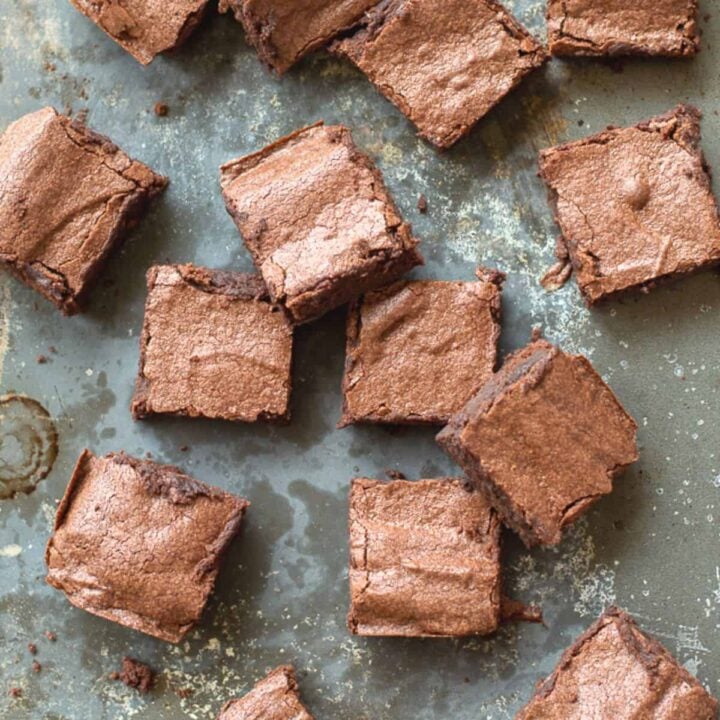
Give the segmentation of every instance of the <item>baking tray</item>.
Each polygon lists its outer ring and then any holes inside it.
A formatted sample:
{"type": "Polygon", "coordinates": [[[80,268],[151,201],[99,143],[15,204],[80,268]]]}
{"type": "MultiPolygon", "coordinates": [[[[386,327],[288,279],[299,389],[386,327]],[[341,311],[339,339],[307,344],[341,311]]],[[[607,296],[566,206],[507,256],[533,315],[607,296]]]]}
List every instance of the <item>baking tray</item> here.
{"type": "MultiPolygon", "coordinates": [[[[718,424],[720,282],[710,272],[591,312],[583,307],[574,282],[550,295],[537,282],[549,263],[557,234],[535,166],[538,149],[616,124],[629,124],[687,101],[704,110],[704,147],[711,165],[720,168],[719,65],[720,15],[701,0],[703,51],[692,61],[628,61],[620,68],[593,62],[554,62],[522,85],[454,149],[442,155],[415,137],[409,124],[354,68],[319,53],[278,81],[263,69],[233,20],[212,13],[180,53],[143,68],[64,1],[3,0],[0,4],[0,126],[45,105],[87,114],[89,125],[172,179],[170,188],[120,252],[114,255],[86,314],[68,319],[20,284],[0,274],[0,388],[34,398],[50,412],[58,432],[60,450],[52,471],[33,493],[0,502],[0,717],[16,719],[213,718],[224,700],[243,693],[270,668],[290,661],[297,666],[304,699],[318,718],[511,719],[566,646],[612,601],[627,608],[715,693],[720,692],[720,572],[717,566],[718,424]],[[513,625],[486,639],[448,640],[358,639],[347,632],[347,497],[350,477],[400,470],[413,479],[456,472],[425,428],[336,428],[344,350],[344,312],[338,311],[297,331],[293,423],[287,428],[177,419],[132,423],[128,409],[135,376],[147,270],[152,263],[189,261],[219,268],[251,269],[250,260],[221,201],[217,166],[316,119],[349,124],[358,143],[376,160],[401,208],[421,239],[427,265],[414,276],[470,279],[479,263],[506,271],[502,352],[522,346],[536,324],[567,350],[585,352],[639,422],[642,459],[554,550],[525,551],[509,533],[504,536],[505,581],[511,595],[543,605],[547,626],[513,625]],[[75,459],[85,445],[100,453],[118,450],[179,465],[198,478],[240,494],[253,502],[243,534],[233,546],[200,627],[176,648],[76,610],[44,582],[44,546],[75,459]],[[145,698],[106,677],[128,653],[160,671],[159,688],[145,698]],[[37,644],[41,673],[31,671],[30,641],[37,644]],[[429,213],[421,215],[415,206],[421,192],[428,197],[429,213]],[[168,117],[153,114],[158,100],[169,104],[168,117]],[[20,700],[7,696],[13,685],[24,691],[20,700]]],[[[531,29],[544,38],[543,2],[519,0],[508,4],[531,29]]]]}

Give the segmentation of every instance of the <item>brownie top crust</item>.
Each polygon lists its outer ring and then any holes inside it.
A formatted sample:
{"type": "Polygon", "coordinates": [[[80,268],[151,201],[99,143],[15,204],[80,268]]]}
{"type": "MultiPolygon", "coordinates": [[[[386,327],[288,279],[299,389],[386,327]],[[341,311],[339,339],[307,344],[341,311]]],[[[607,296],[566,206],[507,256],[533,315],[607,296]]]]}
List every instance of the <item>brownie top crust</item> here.
{"type": "Polygon", "coordinates": [[[506,524],[519,534],[527,545],[559,543],[563,529],[601,497],[611,491],[614,476],[637,460],[636,425],[585,357],[566,354],[546,341],[539,339],[507,358],[501,370],[492,377],[437,436],[438,442],[463,468],[471,479],[486,495],[506,524]]]}
{"type": "Polygon", "coordinates": [[[516,720],[648,720],[712,720],[717,718],[718,704],[689,672],[679,665],[661,644],[642,633],[630,616],[616,608],[611,608],[565,652],[553,674],[540,686],[530,703],[516,716],[516,720]]]}
{"type": "Polygon", "coordinates": [[[256,684],[252,691],[240,699],[228,702],[222,709],[217,720],[314,720],[301,701],[294,670],[292,666],[282,666],[275,669],[262,680],[256,684]]]}
{"type": "Polygon", "coordinates": [[[546,54],[537,41],[495,0],[444,0],[384,0],[366,13],[358,32],[332,45],[333,52],[347,57],[359,67],[387,98],[395,104],[417,127],[421,136],[440,147],[447,148],[459,139],[527,74],[545,62],[546,54]]]}
{"type": "Polygon", "coordinates": [[[238,21],[242,23],[249,41],[256,49],[261,59],[279,74],[284,73],[304,55],[326,44],[339,33],[347,29],[369,8],[379,1],[377,0],[220,0],[219,7],[220,12],[231,10],[238,21]]]}
{"type": "Polygon", "coordinates": [[[637,55],[682,56],[694,55],[699,48],[700,38],[697,24],[698,0],[635,0],[630,3],[625,0],[549,0],[547,17],[550,52],[555,55],[588,55],[592,56],[637,55]]]}
{"type": "Polygon", "coordinates": [[[257,275],[208,269],[189,265],[155,266],[148,271],[148,293],[141,347],[140,370],[132,407],[133,415],[138,419],[157,412],[252,422],[259,420],[287,420],[289,416],[293,330],[282,312],[270,303],[262,280],[257,275]]]}
{"type": "Polygon", "coordinates": [[[357,422],[442,424],[458,411],[494,370],[500,326],[499,321],[502,274],[497,273],[477,282],[417,281],[400,281],[388,287],[365,294],[351,306],[348,319],[346,364],[343,384],[344,410],[341,425],[357,422]]]}
{"type": "Polygon", "coordinates": [[[460,636],[489,634],[496,630],[500,621],[501,578],[500,569],[500,526],[496,515],[480,493],[467,489],[459,479],[380,481],[360,478],[352,481],[350,501],[350,573],[351,607],[347,623],[354,634],[376,636],[460,636]]]}
{"type": "Polygon", "coordinates": [[[195,480],[175,468],[116,454],[98,457],[86,450],[82,453],[56,515],[54,530],[46,548],[47,582],[64,592],[74,606],[169,642],[179,642],[198,620],[214,585],[222,555],[237,532],[248,502],[195,480]]]}
{"type": "Polygon", "coordinates": [[[540,157],[540,173],[549,187],[557,221],[579,286],[589,304],[633,288],[645,288],[654,281],[684,274],[720,261],[720,224],[716,202],[711,190],[709,175],[700,147],[700,112],[693,107],[679,106],[670,112],[633,127],[611,129],[588,138],[542,151],[540,157]],[[687,220],[688,209],[692,209],[692,223],[687,220]]]}
{"type": "Polygon", "coordinates": [[[221,168],[221,182],[226,205],[238,226],[274,301],[282,304],[294,322],[305,322],[367,290],[394,279],[413,266],[422,262],[409,226],[401,218],[384,185],[381,175],[369,158],[357,149],[346,127],[317,124],[298,131],[254,154],[228,163],[221,168]]]}
{"type": "Polygon", "coordinates": [[[70,0],[76,8],[94,22],[110,37],[141,63],[145,65],[150,63],[156,55],[173,49],[182,44],[200,22],[206,9],[209,0],[123,0],[122,3],[115,0],[70,0]]]}
{"type": "Polygon", "coordinates": [[[147,201],[165,188],[167,179],[152,172],[147,166],[130,158],[107,138],[91,131],[83,125],[47,107],[22,117],[9,125],[0,138],[0,259],[18,276],[53,302],[66,314],[77,312],[100,267],[127,227],[137,220],[147,201]]]}

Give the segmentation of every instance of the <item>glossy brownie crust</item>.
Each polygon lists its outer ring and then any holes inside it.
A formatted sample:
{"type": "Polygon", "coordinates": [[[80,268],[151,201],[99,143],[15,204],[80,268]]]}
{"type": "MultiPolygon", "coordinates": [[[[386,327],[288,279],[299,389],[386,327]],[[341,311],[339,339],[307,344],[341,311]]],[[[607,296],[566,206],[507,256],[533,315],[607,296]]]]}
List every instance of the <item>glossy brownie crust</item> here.
{"type": "Polygon", "coordinates": [[[348,29],[359,19],[363,12],[378,2],[378,0],[220,0],[219,7],[220,12],[232,11],[236,19],[242,24],[249,42],[254,46],[263,62],[280,74],[286,71],[301,58],[313,50],[325,45],[341,32],[348,29]]]}
{"type": "Polygon", "coordinates": [[[718,704],[691,674],[681,666],[660,643],[642,633],[630,615],[612,607],[565,652],[553,674],[541,684],[529,704],[516,716],[516,720],[662,720],[716,720],[718,712],[718,704]]]}
{"type": "Polygon", "coordinates": [[[547,16],[550,52],[555,55],[606,56],[631,55],[671,56],[692,56],[698,51],[700,40],[697,24],[698,8],[697,0],[602,0],[549,0],[547,16]]]}
{"type": "Polygon", "coordinates": [[[480,275],[480,282],[400,281],[390,286],[366,294],[352,304],[348,315],[346,362],[343,382],[344,408],[340,426],[358,423],[445,424],[492,374],[495,366],[500,326],[501,287],[504,275],[490,271],[480,275]]]}
{"type": "Polygon", "coordinates": [[[302,703],[293,667],[289,666],[281,666],[274,670],[262,680],[256,684],[252,691],[240,699],[230,701],[222,709],[216,720],[314,720],[302,703]]]}
{"type": "Polygon", "coordinates": [[[148,202],[166,187],[167,179],[152,172],[147,166],[131,159],[107,138],[93,132],[80,123],[57,113],[54,109],[47,107],[23,117],[11,124],[0,137],[0,261],[18,278],[50,300],[66,315],[81,311],[89,289],[111,252],[120,242],[128,229],[138,221],[148,202]]]}
{"type": "Polygon", "coordinates": [[[148,293],[141,344],[140,368],[132,405],[133,418],[140,419],[157,413],[250,422],[263,421],[288,422],[290,415],[289,401],[291,388],[292,328],[283,314],[269,302],[264,285],[257,275],[205,269],[191,265],[174,266],[153,266],[148,273],[148,293]]]}
{"type": "Polygon", "coordinates": [[[121,3],[116,0],[71,0],[74,6],[97,25],[110,37],[141,63],[145,65],[149,64],[158,54],[175,49],[183,43],[201,21],[208,4],[208,0],[125,0],[121,3]]]}
{"type": "Polygon", "coordinates": [[[63,591],[72,604],[91,613],[169,642],[179,642],[198,621],[214,586],[222,557],[239,528],[248,502],[195,480],[174,467],[138,460],[122,454],[110,454],[100,459],[85,449],[80,457],[56,515],[54,531],[46,550],[48,584],[63,591]]]}
{"type": "Polygon", "coordinates": [[[467,134],[474,124],[516,86],[529,73],[543,64],[548,57],[539,43],[495,0],[443,0],[384,0],[367,12],[355,34],[334,44],[330,50],[354,62],[387,98],[399,108],[418,129],[420,136],[441,148],[447,148],[467,134]]]}
{"type": "Polygon", "coordinates": [[[585,358],[566,354],[540,338],[507,359],[501,370],[492,377],[437,436],[438,443],[462,468],[499,514],[502,521],[519,535],[526,545],[554,545],[560,541],[563,528],[575,520],[602,496],[611,492],[613,478],[637,459],[636,424],[585,358]]]}
{"type": "Polygon", "coordinates": [[[484,635],[496,631],[500,621],[501,580],[500,565],[500,526],[496,515],[479,493],[468,489],[460,479],[378,481],[356,478],[352,483],[350,498],[350,580],[351,602],[348,624],[352,634],[371,636],[455,636],[484,635]]]}
{"type": "Polygon", "coordinates": [[[633,127],[612,129],[579,141],[541,151],[540,174],[548,186],[556,220],[562,232],[561,250],[568,255],[579,287],[587,303],[592,304],[630,290],[649,290],[657,281],[675,278],[720,263],[720,224],[717,205],[711,189],[709,173],[700,146],[700,112],[691,106],[679,106],[672,111],[633,127]],[[692,212],[692,223],[686,218],[689,208],[692,212]]]}
{"type": "Polygon", "coordinates": [[[221,182],[225,203],[260,271],[273,301],[281,305],[295,324],[307,322],[369,290],[391,282],[422,261],[409,225],[402,220],[384,185],[382,176],[369,158],[357,149],[347,128],[319,123],[296,132],[252,155],[229,162],[221,168],[221,182]]]}

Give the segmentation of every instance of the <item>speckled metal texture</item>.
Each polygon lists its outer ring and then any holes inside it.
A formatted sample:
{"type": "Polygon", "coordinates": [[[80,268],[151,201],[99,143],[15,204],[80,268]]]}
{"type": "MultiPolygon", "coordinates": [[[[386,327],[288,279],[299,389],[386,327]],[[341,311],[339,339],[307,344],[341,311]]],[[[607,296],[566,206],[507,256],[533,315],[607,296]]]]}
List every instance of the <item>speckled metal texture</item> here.
{"type": "MultiPolygon", "coordinates": [[[[628,61],[620,72],[599,62],[552,62],[492,112],[466,140],[442,155],[417,138],[408,122],[351,67],[319,53],[277,81],[261,66],[236,23],[213,12],[181,51],[143,68],[64,1],[3,0],[0,6],[0,126],[46,104],[87,114],[89,124],[171,179],[171,187],[108,267],[85,315],[67,319],[20,283],[0,275],[0,393],[25,393],[49,409],[59,432],[59,453],[53,469],[33,493],[0,502],[0,717],[11,719],[75,720],[213,718],[226,699],[244,693],[269,667],[295,663],[304,699],[318,719],[511,719],[566,646],[613,600],[630,611],[715,693],[720,692],[720,576],[716,519],[720,476],[718,424],[720,282],[711,272],[591,312],[584,308],[574,282],[549,295],[538,280],[552,260],[556,231],[535,166],[538,149],[616,124],[630,124],[686,101],[704,110],[704,146],[711,165],[720,173],[718,90],[720,15],[709,0],[701,0],[703,52],[691,61],[628,61]],[[505,353],[524,344],[535,324],[568,350],[585,352],[638,421],[642,458],[555,550],[526,552],[508,532],[503,538],[507,588],[515,597],[543,604],[547,626],[508,626],[492,638],[461,640],[352,639],[347,630],[347,495],[353,475],[380,476],[390,467],[415,479],[455,472],[426,429],[334,428],[340,412],[345,313],[335,312],[297,332],[293,423],[286,428],[174,419],[132,423],[128,409],[136,373],[147,267],[153,263],[190,261],[220,268],[251,269],[250,260],[221,201],[217,166],[318,118],[350,125],[358,144],[377,161],[404,214],[422,239],[427,265],[415,276],[470,280],[478,263],[507,271],[502,349],[505,353]],[[188,641],[174,648],[74,609],[44,582],[44,546],[74,462],[84,445],[99,453],[120,449],[179,465],[190,473],[251,499],[247,526],[229,556],[204,620],[188,641]],[[157,690],[144,697],[107,678],[126,654],[149,663],[160,672],[157,690]],[[33,673],[27,643],[37,643],[41,672],[33,673]],[[421,192],[428,197],[429,212],[422,216],[415,206],[421,192]],[[170,106],[166,118],[152,112],[158,100],[170,106]],[[21,688],[22,698],[10,698],[9,688],[21,688]]],[[[544,37],[543,2],[516,0],[508,5],[539,35],[544,37]]]]}

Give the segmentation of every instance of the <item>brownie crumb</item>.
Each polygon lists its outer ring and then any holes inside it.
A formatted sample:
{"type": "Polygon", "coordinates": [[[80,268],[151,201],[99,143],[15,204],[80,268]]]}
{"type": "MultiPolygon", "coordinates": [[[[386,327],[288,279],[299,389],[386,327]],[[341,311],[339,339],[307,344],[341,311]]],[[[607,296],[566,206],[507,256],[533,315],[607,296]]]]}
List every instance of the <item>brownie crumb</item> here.
{"type": "Polygon", "coordinates": [[[57,354],[57,349],[54,345],[50,345],[48,348],[48,351],[52,354],[57,354]]]}
{"type": "Polygon", "coordinates": [[[17,687],[12,687],[9,691],[9,695],[14,698],[18,698],[22,697],[23,693],[21,688],[17,687]]]}
{"type": "Polygon", "coordinates": [[[385,473],[390,480],[406,480],[407,476],[403,473],[397,470],[393,469],[386,469],[385,473]]]}
{"type": "Polygon", "coordinates": [[[47,356],[41,354],[37,356],[36,360],[38,364],[45,364],[49,361],[48,360],[47,356]]]}
{"type": "Polygon", "coordinates": [[[178,449],[182,452],[188,452],[190,448],[189,447],[188,445],[181,445],[178,449]]]}
{"type": "Polygon", "coordinates": [[[124,657],[122,663],[122,669],[120,673],[115,672],[110,674],[110,678],[114,680],[119,680],[129,687],[133,688],[144,694],[148,692],[153,688],[155,681],[155,673],[149,666],[139,661],[129,657],[124,657]]]}
{"type": "Polygon", "coordinates": [[[166,103],[162,102],[157,102],[154,107],[154,111],[156,116],[160,117],[164,117],[168,115],[169,111],[169,107],[166,103]]]}
{"type": "Polygon", "coordinates": [[[45,631],[45,636],[49,641],[54,642],[57,640],[57,634],[51,631],[45,631]]]}
{"type": "Polygon", "coordinates": [[[426,214],[428,210],[428,202],[426,197],[423,193],[418,197],[417,206],[418,211],[422,214],[426,214]]]}
{"type": "Polygon", "coordinates": [[[186,699],[192,696],[194,692],[192,688],[181,688],[176,690],[176,695],[182,699],[186,699]]]}
{"type": "Polygon", "coordinates": [[[29,643],[27,647],[28,647],[28,650],[32,655],[36,655],[38,650],[36,644],[34,643],[29,643]]]}
{"type": "Polygon", "coordinates": [[[33,660],[32,664],[32,668],[35,673],[40,673],[42,669],[42,665],[37,661],[33,660]]]}

